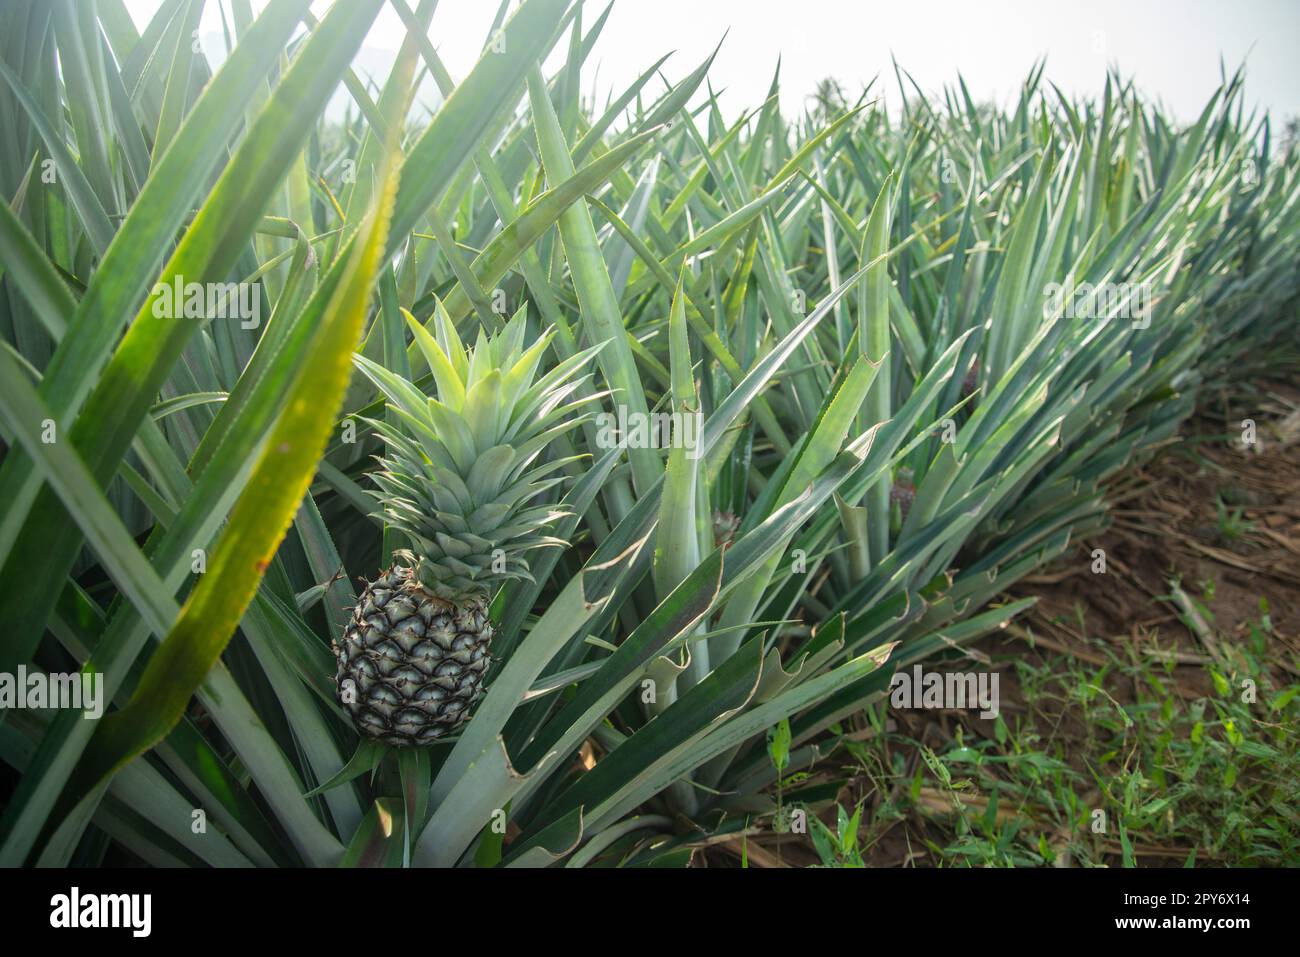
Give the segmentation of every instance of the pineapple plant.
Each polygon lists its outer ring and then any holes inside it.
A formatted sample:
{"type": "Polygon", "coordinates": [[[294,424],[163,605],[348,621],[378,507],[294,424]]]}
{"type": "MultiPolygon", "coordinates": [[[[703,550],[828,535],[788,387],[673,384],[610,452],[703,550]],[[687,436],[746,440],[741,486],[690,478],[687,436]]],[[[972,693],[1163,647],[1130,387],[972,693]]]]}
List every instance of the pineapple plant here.
{"type": "Polygon", "coordinates": [[[792,768],[824,752],[902,668],[1000,626],[1025,604],[987,604],[1104,521],[1104,481],[1171,436],[1202,390],[1294,339],[1299,217],[1295,150],[1273,162],[1234,76],[1188,129],[1125,84],[1099,102],[1045,98],[1035,70],[1013,110],[910,98],[904,124],[878,105],[793,121],[773,96],[748,122],[730,127],[708,88],[708,61],[657,93],[658,68],[617,94],[603,116],[581,97],[584,62],[603,29],[569,0],[507,3],[477,63],[456,83],[424,39],[455,4],[396,4],[412,34],[373,100],[325,111],[384,1],[234,3],[223,64],[176,40],[203,3],[169,4],[140,32],[115,3],[0,3],[1,54],[0,245],[0,674],[74,662],[108,689],[102,722],[68,710],[11,709],[0,723],[0,865],[139,862],[165,867],[678,864],[727,825],[765,812],[769,727],[788,720],[792,768]],[[1071,271],[1083,281],[1155,282],[1159,321],[1094,328],[1043,314],[1041,284],[1071,271]],[[697,449],[607,448],[579,424],[592,391],[607,388],[639,414],[662,408],[705,416],[697,449]],[[148,290],[187,277],[260,283],[266,325],[156,317],[148,290]],[[495,289],[525,298],[555,340],[491,311],[495,289]],[[373,419],[379,468],[337,427],[373,419]],[[444,95],[422,115],[428,74],[444,95]],[[607,343],[596,364],[578,343],[607,343]]]}
{"type": "Polygon", "coordinates": [[[496,589],[508,579],[529,578],[527,555],[539,548],[564,544],[544,531],[564,511],[536,499],[563,479],[552,474],[578,456],[538,462],[549,443],[584,421],[581,409],[594,395],[568,401],[585,379],[576,374],[595,350],[579,353],[539,378],[535,374],[552,337],[548,332],[524,350],[525,315],[522,310],[491,340],[481,332],[473,350],[466,350],[443,310],[437,311],[437,338],[409,315],[405,315],[436,382],[437,398],[427,398],[409,381],[358,355],[357,364],[386,396],[394,421],[368,420],[388,446],[372,492],[388,525],[410,546],[394,553],[395,562],[364,588],[340,637],[333,642],[339,699],[361,734],[395,747],[430,745],[460,724],[483,692],[493,632],[488,606],[496,589]]]}

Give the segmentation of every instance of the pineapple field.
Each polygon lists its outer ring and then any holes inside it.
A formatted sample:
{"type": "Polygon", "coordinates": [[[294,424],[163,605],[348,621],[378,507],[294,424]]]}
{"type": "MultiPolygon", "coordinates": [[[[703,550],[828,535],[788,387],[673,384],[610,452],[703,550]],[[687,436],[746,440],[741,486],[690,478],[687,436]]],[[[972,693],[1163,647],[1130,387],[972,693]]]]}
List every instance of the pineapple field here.
{"type": "MultiPolygon", "coordinates": [[[[473,69],[453,77],[436,44],[453,0],[231,1],[220,4],[226,56],[210,60],[195,39],[205,0],[164,0],[142,29],[121,0],[9,0],[0,7],[0,857],[6,867],[680,867],[741,862],[708,849],[834,820],[843,782],[813,771],[861,742],[866,722],[913,673],[979,669],[964,649],[1015,624],[1037,602],[1028,580],[1111,527],[1114,489],[1175,443],[1197,409],[1262,379],[1296,382],[1300,360],[1300,151],[1245,101],[1243,71],[1228,70],[1196,119],[1182,123],[1116,70],[1091,98],[1066,95],[1038,65],[1006,107],[977,101],[960,79],[926,94],[901,65],[850,97],[829,89],[798,116],[782,109],[775,76],[767,99],[724,113],[706,61],[684,64],[653,54],[632,86],[592,98],[593,50],[614,9],[573,0],[502,0],[473,69]],[[406,26],[391,72],[377,79],[353,69],[360,43],[385,8],[406,26]]],[[[1291,692],[1268,717],[1268,747],[1295,753],[1300,697],[1291,692]]],[[[1092,808],[1068,811],[1086,832],[1092,808]]]]}

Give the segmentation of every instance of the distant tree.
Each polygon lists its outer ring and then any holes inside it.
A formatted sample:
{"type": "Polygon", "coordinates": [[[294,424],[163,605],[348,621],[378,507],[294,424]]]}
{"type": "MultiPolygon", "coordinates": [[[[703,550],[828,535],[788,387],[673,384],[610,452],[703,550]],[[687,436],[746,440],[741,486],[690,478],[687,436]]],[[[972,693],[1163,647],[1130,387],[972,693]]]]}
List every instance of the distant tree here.
{"type": "Polygon", "coordinates": [[[1300,142],[1300,116],[1293,116],[1284,121],[1280,147],[1281,156],[1286,157],[1300,142]]]}
{"type": "Polygon", "coordinates": [[[835,77],[826,77],[817,83],[815,91],[807,97],[811,104],[810,113],[817,119],[826,120],[838,115],[846,110],[848,106],[846,95],[842,85],[835,77]]]}

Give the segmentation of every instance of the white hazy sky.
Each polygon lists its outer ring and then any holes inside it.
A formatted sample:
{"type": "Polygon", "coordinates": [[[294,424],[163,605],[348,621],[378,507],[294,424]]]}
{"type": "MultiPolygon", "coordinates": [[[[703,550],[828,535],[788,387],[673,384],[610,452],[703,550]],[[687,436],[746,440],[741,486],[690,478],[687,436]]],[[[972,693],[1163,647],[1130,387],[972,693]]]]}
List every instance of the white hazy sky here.
{"type": "MultiPolygon", "coordinates": [[[[1300,114],[1300,0],[928,0],[617,0],[599,42],[584,81],[588,92],[594,79],[602,101],[611,88],[621,90],[663,53],[675,51],[663,71],[674,82],[698,65],[726,34],[711,75],[715,89],[726,89],[722,105],[729,115],[762,102],[780,55],[783,107],[799,112],[819,79],[834,75],[852,93],[880,73],[887,99],[897,95],[890,62],[891,53],[927,92],[938,91],[961,71],[974,97],[1008,100],[1038,56],[1047,56],[1046,76],[1068,93],[1097,93],[1110,63],[1184,119],[1194,118],[1219,81],[1221,55],[1230,69],[1247,60],[1247,103],[1269,109],[1276,121],[1300,114]]],[[[497,5],[496,0],[440,0],[429,35],[455,77],[464,76],[481,48],[497,5]]],[[[367,40],[357,68],[375,71],[400,44],[403,30],[398,16],[385,6],[367,40]]],[[[219,0],[209,0],[202,24],[205,40],[220,43],[219,0]]],[[[125,0],[141,26],[157,8],[161,0],[125,0]]],[[[593,0],[584,8],[587,26],[603,8],[603,0],[593,0]]],[[[331,4],[314,3],[317,13],[331,4]]]]}

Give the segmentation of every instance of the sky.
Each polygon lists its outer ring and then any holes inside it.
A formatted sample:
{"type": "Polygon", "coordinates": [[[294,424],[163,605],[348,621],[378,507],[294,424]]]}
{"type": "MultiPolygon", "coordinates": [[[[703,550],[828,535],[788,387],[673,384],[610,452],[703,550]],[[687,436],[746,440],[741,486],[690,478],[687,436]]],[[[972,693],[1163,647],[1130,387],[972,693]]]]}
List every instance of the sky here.
{"type": "MultiPolygon", "coordinates": [[[[1300,0],[927,0],[617,0],[584,77],[584,93],[595,87],[602,104],[611,89],[622,90],[664,53],[675,51],[662,70],[670,81],[680,80],[723,43],[710,74],[728,117],[763,102],[780,57],[782,105],[790,113],[800,112],[820,79],[833,76],[852,94],[880,74],[887,101],[897,94],[890,55],[929,93],[938,92],[961,72],[974,98],[1008,102],[1037,58],[1046,56],[1046,76],[1070,95],[1099,93],[1110,64],[1182,119],[1194,119],[1219,82],[1221,56],[1230,70],[1245,59],[1247,104],[1269,110],[1278,121],[1300,114],[1300,0]]],[[[429,34],[455,79],[465,76],[482,47],[497,5],[496,0],[440,0],[429,34]]],[[[386,4],[366,40],[356,65],[360,72],[382,72],[405,33],[398,17],[386,4]]],[[[220,0],[209,0],[201,26],[205,49],[221,48],[220,0]]],[[[140,26],[157,8],[161,0],[125,0],[140,26]]],[[[604,7],[604,0],[591,0],[584,11],[589,24],[604,7]]],[[[318,14],[331,4],[323,0],[312,6],[318,14]]]]}

